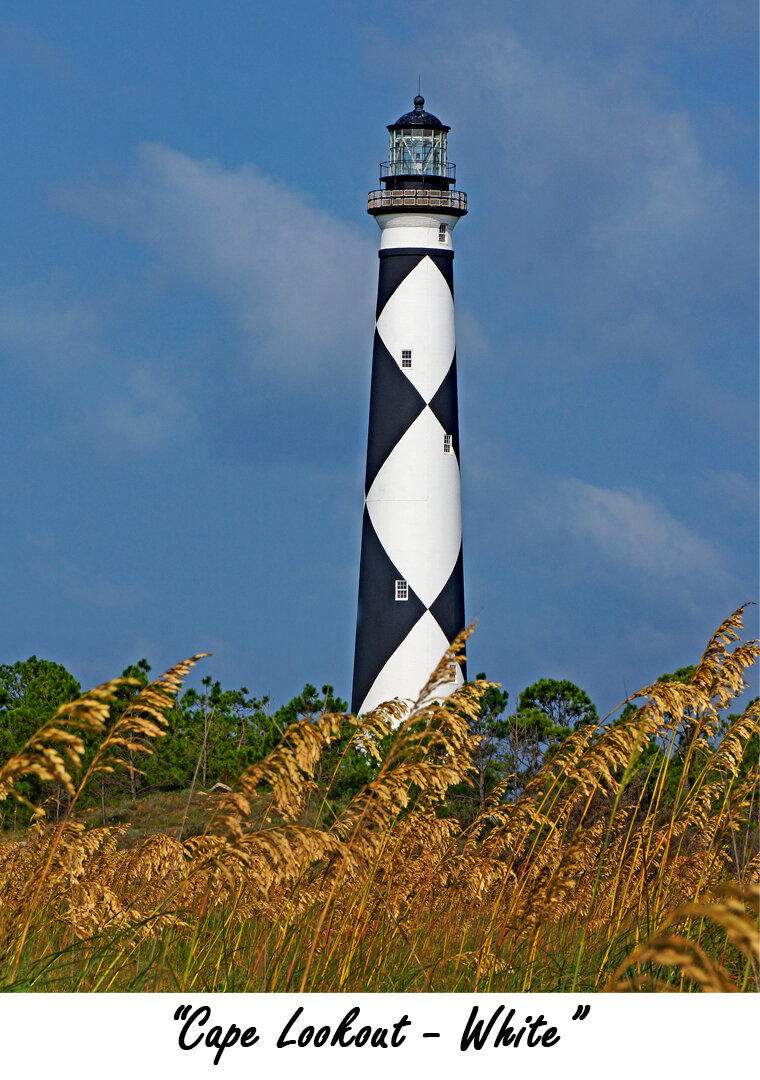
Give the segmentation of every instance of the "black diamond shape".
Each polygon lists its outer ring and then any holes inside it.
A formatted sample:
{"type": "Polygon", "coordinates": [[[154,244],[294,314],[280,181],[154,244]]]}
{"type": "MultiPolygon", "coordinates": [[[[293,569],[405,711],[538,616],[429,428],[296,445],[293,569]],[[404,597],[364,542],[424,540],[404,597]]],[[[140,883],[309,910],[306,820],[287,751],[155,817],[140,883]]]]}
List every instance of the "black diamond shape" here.
{"type": "Polygon", "coordinates": [[[392,450],[425,407],[425,401],[410,381],[403,373],[376,331],[374,345],[372,370],[365,493],[369,492],[376,475],[392,450]]]}
{"type": "Polygon", "coordinates": [[[452,448],[459,461],[458,406],[457,389],[456,352],[447,373],[429,404],[431,410],[439,421],[445,432],[452,436],[452,448]]]}
{"type": "Polygon", "coordinates": [[[402,577],[384,549],[372,524],[368,511],[365,506],[362,537],[358,608],[352,699],[352,712],[357,713],[380,671],[426,610],[423,603],[409,586],[407,601],[395,601],[395,582],[402,577]]]}
{"type": "Polygon", "coordinates": [[[459,553],[454,567],[446,583],[429,610],[440,626],[449,644],[461,631],[465,625],[463,570],[463,553],[461,543],[459,553]]]}
{"type": "Polygon", "coordinates": [[[440,271],[449,287],[453,298],[454,293],[453,278],[453,258],[451,253],[448,254],[444,253],[431,252],[427,255],[440,271]]]}
{"type": "Polygon", "coordinates": [[[425,257],[423,253],[413,254],[406,253],[402,254],[391,253],[393,249],[384,249],[381,253],[379,267],[378,290],[376,315],[378,319],[386,304],[401,283],[419,263],[425,257]]]}

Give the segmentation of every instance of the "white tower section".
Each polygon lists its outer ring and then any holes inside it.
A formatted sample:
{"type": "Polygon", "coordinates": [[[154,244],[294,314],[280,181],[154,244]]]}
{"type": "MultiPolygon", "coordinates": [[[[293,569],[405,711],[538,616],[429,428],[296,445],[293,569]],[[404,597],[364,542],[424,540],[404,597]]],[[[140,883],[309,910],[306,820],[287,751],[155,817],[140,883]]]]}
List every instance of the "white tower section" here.
{"type": "MultiPolygon", "coordinates": [[[[453,286],[453,228],[466,210],[466,195],[448,189],[454,169],[445,162],[445,127],[422,109],[417,98],[414,112],[391,126],[391,153],[396,139],[408,158],[400,165],[391,161],[386,190],[370,193],[369,208],[381,229],[378,299],[373,364],[353,698],[352,709],[361,714],[392,698],[415,699],[464,623],[460,481],[453,286]],[[416,144],[437,140],[439,153],[426,174],[413,173],[416,144]],[[397,132],[413,135],[402,144],[397,132]]],[[[444,697],[462,683],[465,674],[457,664],[450,683],[436,693],[444,697]]]]}

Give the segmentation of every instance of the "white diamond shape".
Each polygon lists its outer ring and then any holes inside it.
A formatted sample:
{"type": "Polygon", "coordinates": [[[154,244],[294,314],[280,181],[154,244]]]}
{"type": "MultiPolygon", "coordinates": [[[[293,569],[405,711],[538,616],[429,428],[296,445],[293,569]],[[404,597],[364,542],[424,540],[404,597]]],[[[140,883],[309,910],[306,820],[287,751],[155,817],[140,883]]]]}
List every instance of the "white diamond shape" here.
{"type": "MultiPolygon", "coordinates": [[[[368,712],[384,702],[397,697],[410,701],[415,700],[449,647],[449,643],[439,625],[430,612],[425,612],[393,653],[376,678],[359,709],[360,714],[368,712]]],[[[463,682],[461,670],[456,664],[455,680],[439,688],[434,696],[439,700],[447,696],[463,682]]]]}
{"type": "Polygon", "coordinates": [[[431,259],[426,255],[402,281],[386,304],[377,322],[377,329],[386,347],[400,366],[402,349],[412,349],[412,367],[401,369],[428,403],[432,399],[451,365],[455,344],[454,306],[451,291],[443,276],[431,259]]]}
{"type": "Polygon", "coordinates": [[[460,475],[456,455],[443,453],[443,427],[427,406],[400,439],[378,473],[367,496],[367,506],[373,526],[382,545],[392,562],[427,607],[431,606],[447,581],[458,557],[461,539],[460,475]]]}

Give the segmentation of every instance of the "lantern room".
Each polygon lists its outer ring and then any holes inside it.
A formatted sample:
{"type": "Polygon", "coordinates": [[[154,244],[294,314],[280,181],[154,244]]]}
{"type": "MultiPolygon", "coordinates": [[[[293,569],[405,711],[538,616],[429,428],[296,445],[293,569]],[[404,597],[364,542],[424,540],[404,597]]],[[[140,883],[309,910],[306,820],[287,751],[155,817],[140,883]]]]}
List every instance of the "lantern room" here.
{"type": "Polygon", "coordinates": [[[414,109],[400,117],[395,124],[387,125],[390,136],[389,160],[381,164],[381,180],[387,190],[409,188],[429,188],[445,190],[454,182],[455,166],[447,162],[447,134],[450,128],[424,109],[424,98],[419,95],[414,99],[414,109]]]}

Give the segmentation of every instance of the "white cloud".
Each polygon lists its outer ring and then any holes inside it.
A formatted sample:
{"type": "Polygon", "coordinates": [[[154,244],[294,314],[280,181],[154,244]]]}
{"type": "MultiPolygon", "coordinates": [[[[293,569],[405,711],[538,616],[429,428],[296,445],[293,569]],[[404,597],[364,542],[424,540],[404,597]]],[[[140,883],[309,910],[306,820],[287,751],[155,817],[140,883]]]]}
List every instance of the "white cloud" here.
{"type": "Polygon", "coordinates": [[[353,357],[365,354],[372,314],[375,268],[372,258],[373,245],[365,233],[310,205],[304,196],[269,177],[251,164],[230,170],[211,160],[198,161],[161,144],[141,144],[131,170],[119,179],[103,178],[68,185],[58,196],[59,206],[141,241],[174,274],[222,301],[247,339],[246,361],[257,375],[284,382],[310,382],[345,369],[353,357]]]}
{"type": "Polygon", "coordinates": [[[730,510],[751,517],[753,523],[757,518],[759,494],[757,484],[749,480],[746,476],[731,470],[723,470],[709,473],[706,478],[708,490],[711,488],[720,499],[724,501],[730,510]]]}
{"type": "Polygon", "coordinates": [[[65,287],[34,282],[0,290],[0,348],[9,357],[23,360],[24,364],[32,364],[37,370],[53,377],[62,375],[66,377],[94,359],[100,351],[101,321],[91,304],[69,293],[65,287]]]}
{"type": "Polygon", "coordinates": [[[0,348],[6,365],[11,366],[53,405],[57,431],[73,442],[85,442],[101,453],[149,452],[192,428],[193,416],[185,386],[167,373],[170,357],[150,361],[119,350],[107,318],[94,301],[83,301],[69,282],[34,282],[0,291],[0,348]]]}
{"type": "MultiPolygon", "coordinates": [[[[602,487],[568,476],[542,476],[499,454],[498,448],[484,448],[467,469],[474,497],[491,502],[497,509],[478,525],[478,543],[493,556],[504,551],[505,540],[511,550],[531,560],[542,572],[565,584],[616,579],[624,592],[642,588],[662,599],[665,594],[687,599],[693,585],[695,591],[731,590],[739,585],[721,546],[675,515],[662,500],[633,486],[602,487]]],[[[726,486],[744,491],[744,484],[734,482],[734,474],[725,474],[726,486]]]]}
{"type": "Polygon", "coordinates": [[[70,68],[63,52],[60,48],[28,27],[13,26],[0,21],[0,65],[5,66],[12,64],[40,69],[49,76],[69,76],[70,68]]]}
{"type": "MultiPolygon", "coordinates": [[[[688,96],[671,92],[669,63],[680,42],[700,33],[702,44],[726,31],[726,12],[699,25],[672,3],[653,20],[641,18],[640,3],[587,0],[578,11],[553,3],[534,5],[482,3],[445,19],[427,48],[434,54],[444,52],[443,42],[456,36],[458,54],[430,93],[430,107],[452,125],[451,143],[463,188],[470,190],[472,214],[467,228],[477,228],[477,214],[488,223],[480,238],[481,258],[508,282],[502,327],[494,325],[491,333],[519,334],[526,320],[540,349],[539,319],[544,322],[543,337],[558,344],[546,353],[574,365],[623,364],[651,365],[657,373],[670,364],[700,363],[726,339],[726,305],[744,317],[754,307],[753,285],[755,273],[754,191],[733,172],[736,158],[705,144],[706,107],[689,111],[688,96]]],[[[400,75],[415,60],[420,42],[412,40],[407,49],[384,50],[400,75]]]]}
{"type": "Polygon", "coordinates": [[[570,534],[578,540],[589,542],[598,553],[615,563],[663,581],[682,580],[686,577],[708,578],[713,584],[717,578],[728,579],[723,557],[714,544],[700,536],[672,515],[664,505],[650,499],[641,491],[608,489],[587,484],[575,479],[568,479],[561,483],[567,506],[567,526],[570,534]]]}
{"type": "Polygon", "coordinates": [[[135,361],[122,372],[118,384],[101,391],[83,407],[77,406],[63,427],[74,440],[83,439],[96,445],[100,450],[119,454],[126,451],[139,453],[150,452],[176,439],[180,431],[186,436],[194,425],[194,414],[182,389],[170,381],[155,367],[143,361],[135,361]]]}
{"type": "Polygon", "coordinates": [[[692,288],[724,287],[721,272],[710,266],[708,253],[724,244],[721,234],[726,225],[737,221],[731,199],[738,197],[727,176],[705,160],[687,112],[659,107],[644,92],[645,72],[630,61],[626,64],[595,59],[582,67],[565,59],[545,58],[509,28],[474,33],[465,45],[468,86],[461,85],[465,116],[473,96],[486,92],[491,138],[503,154],[489,174],[518,200],[516,218],[524,217],[524,228],[541,242],[544,268],[556,267],[576,302],[579,296],[599,307],[611,307],[616,296],[627,306],[669,281],[673,294],[684,284],[670,277],[674,269],[692,270],[683,260],[692,256],[694,244],[699,244],[700,260],[709,274],[709,283],[688,276],[692,288]]]}

